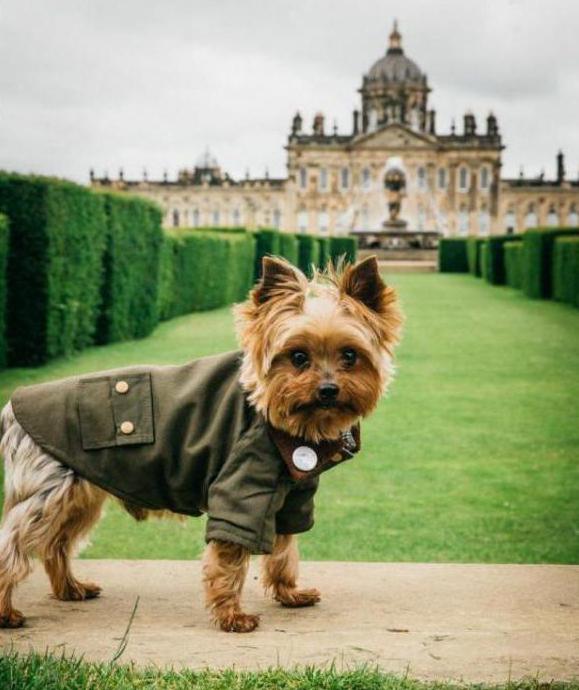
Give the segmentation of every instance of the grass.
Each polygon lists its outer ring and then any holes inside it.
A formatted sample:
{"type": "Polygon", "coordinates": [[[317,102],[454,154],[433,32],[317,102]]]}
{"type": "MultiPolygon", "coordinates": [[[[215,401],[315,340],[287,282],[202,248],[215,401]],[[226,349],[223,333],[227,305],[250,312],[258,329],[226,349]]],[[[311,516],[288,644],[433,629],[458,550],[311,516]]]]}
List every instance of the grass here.
{"type": "Polygon", "coordinates": [[[139,670],[132,666],[88,663],[77,660],[31,654],[27,656],[12,655],[0,656],[0,687],[4,690],[61,690],[66,687],[78,690],[99,690],[135,688],[162,690],[419,690],[457,690],[468,687],[474,690],[488,690],[500,688],[507,690],[579,690],[579,683],[541,682],[535,680],[497,685],[466,685],[443,682],[431,683],[420,682],[407,677],[392,676],[373,669],[360,669],[345,671],[309,668],[302,670],[292,670],[272,669],[258,672],[218,671],[164,671],[153,668],[139,670]]]}
{"type": "MultiPolygon", "coordinates": [[[[300,539],[304,558],[338,560],[579,563],[579,310],[550,302],[530,301],[514,290],[489,286],[469,275],[395,275],[407,317],[405,336],[399,352],[398,375],[387,398],[363,427],[363,453],[350,463],[323,476],[317,499],[315,528],[300,539]]],[[[18,369],[0,372],[0,400],[6,400],[15,386],[95,370],[138,363],[175,363],[235,347],[228,309],[186,316],[163,324],[146,340],[92,349],[68,360],[60,360],[39,369],[18,369]]],[[[136,524],[113,503],[83,556],[95,558],[197,558],[203,547],[204,519],[190,519],[183,526],[169,521],[136,524]]]]}

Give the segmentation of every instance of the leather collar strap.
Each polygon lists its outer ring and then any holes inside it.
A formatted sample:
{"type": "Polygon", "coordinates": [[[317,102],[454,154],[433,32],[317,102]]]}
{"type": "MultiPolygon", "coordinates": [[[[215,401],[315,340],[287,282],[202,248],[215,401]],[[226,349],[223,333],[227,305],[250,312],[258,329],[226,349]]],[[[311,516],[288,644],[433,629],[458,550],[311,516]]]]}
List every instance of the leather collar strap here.
{"type": "Polygon", "coordinates": [[[285,432],[268,425],[269,434],[281,455],[292,479],[301,480],[313,477],[353,457],[361,449],[360,425],[356,424],[349,431],[342,434],[340,438],[333,441],[323,441],[318,444],[309,443],[303,439],[290,436],[285,432]]]}

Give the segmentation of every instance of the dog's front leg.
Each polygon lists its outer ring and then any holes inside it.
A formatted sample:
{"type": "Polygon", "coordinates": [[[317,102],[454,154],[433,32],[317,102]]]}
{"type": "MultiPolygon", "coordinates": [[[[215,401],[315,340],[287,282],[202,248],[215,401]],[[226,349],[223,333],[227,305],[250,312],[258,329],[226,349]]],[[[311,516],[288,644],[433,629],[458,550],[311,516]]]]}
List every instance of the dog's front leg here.
{"type": "Polygon", "coordinates": [[[284,606],[293,608],[311,606],[319,602],[321,597],[320,592],[316,589],[297,589],[299,558],[296,536],[292,535],[277,535],[272,554],[264,557],[262,564],[262,578],[265,589],[272,591],[274,599],[284,606]]]}
{"type": "Polygon", "coordinates": [[[249,564],[250,554],[247,549],[237,544],[220,541],[211,541],[206,548],[203,559],[203,580],[205,588],[206,605],[211,611],[213,618],[219,625],[221,629],[227,632],[251,632],[259,625],[259,616],[245,613],[241,610],[241,593],[249,564]]]}

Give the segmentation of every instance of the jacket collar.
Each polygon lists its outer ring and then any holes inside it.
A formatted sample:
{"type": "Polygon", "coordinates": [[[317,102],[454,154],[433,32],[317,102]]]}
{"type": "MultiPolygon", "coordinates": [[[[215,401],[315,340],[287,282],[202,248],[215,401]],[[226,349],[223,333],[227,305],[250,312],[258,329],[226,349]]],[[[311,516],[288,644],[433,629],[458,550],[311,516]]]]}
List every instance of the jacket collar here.
{"type": "Polygon", "coordinates": [[[323,441],[317,444],[306,441],[302,438],[294,437],[283,431],[275,428],[268,424],[269,435],[277,448],[286,466],[291,477],[296,480],[301,480],[315,476],[353,457],[361,449],[360,426],[358,422],[348,431],[341,434],[340,438],[330,441],[323,441]]]}

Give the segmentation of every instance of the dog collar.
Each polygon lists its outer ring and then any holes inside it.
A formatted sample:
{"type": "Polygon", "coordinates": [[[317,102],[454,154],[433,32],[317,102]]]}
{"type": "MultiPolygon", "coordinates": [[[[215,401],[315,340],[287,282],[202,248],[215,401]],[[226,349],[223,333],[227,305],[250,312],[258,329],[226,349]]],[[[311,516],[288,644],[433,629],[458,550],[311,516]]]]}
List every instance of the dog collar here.
{"type": "Polygon", "coordinates": [[[330,441],[322,441],[316,445],[298,437],[294,437],[283,431],[268,425],[269,433],[285,464],[291,477],[296,480],[301,480],[315,476],[353,457],[361,449],[360,426],[357,422],[349,431],[342,433],[338,439],[330,441]]]}

